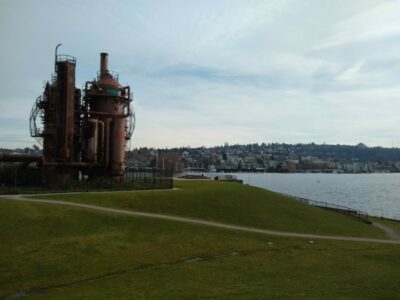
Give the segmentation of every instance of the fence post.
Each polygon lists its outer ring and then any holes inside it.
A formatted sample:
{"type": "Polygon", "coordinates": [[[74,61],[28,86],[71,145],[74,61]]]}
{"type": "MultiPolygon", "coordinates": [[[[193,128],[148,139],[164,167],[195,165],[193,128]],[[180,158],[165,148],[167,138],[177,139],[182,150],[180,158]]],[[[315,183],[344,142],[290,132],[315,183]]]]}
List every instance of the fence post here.
{"type": "Polygon", "coordinates": [[[14,192],[17,193],[17,168],[15,168],[14,175],[14,192]]]}

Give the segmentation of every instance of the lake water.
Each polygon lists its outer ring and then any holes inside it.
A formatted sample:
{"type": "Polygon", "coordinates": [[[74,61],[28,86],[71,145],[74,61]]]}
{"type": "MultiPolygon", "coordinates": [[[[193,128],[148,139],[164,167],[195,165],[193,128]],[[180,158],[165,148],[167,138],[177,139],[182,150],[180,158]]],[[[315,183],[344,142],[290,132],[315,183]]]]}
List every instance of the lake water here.
{"type": "MultiPolygon", "coordinates": [[[[400,220],[400,173],[380,174],[376,173],[370,174],[291,174],[269,173],[233,173],[237,178],[250,185],[263,188],[277,192],[305,198],[318,201],[322,201],[345,206],[366,212],[371,215],[388,217],[400,220]]],[[[207,173],[204,175],[213,176],[219,175],[215,173],[207,173]]]]}

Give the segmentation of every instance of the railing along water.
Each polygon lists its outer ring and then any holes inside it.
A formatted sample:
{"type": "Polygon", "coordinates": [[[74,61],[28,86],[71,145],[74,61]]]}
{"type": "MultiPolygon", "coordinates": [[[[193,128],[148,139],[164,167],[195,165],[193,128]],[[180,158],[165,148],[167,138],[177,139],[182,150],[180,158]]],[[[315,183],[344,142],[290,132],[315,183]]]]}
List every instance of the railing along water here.
{"type": "Polygon", "coordinates": [[[358,218],[364,222],[368,223],[372,223],[369,221],[369,217],[368,213],[358,210],[344,206],[331,203],[327,202],[313,200],[295,196],[286,194],[282,194],[284,195],[291,198],[296,200],[307,204],[325,209],[347,214],[358,218]]]}

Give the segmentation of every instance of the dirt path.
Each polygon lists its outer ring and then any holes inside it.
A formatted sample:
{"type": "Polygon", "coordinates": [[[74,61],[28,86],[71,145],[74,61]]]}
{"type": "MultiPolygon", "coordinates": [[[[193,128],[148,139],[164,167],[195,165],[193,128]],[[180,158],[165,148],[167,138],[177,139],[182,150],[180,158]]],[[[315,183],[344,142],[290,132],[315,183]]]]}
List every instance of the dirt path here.
{"type": "MultiPolygon", "coordinates": [[[[277,236],[301,238],[346,241],[365,242],[387,244],[396,244],[400,245],[400,240],[390,240],[356,237],[335,236],[311,234],[286,232],[271,230],[248,227],[203,220],[176,216],[159,214],[142,212],[111,208],[93,205],[63,201],[59,201],[36,199],[23,198],[21,195],[2,195],[1,198],[16,201],[39,203],[55,205],[60,205],[76,207],[93,210],[126,215],[173,221],[207,226],[231,230],[255,233],[277,236]]],[[[381,229],[388,233],[383,227],[387,227],[379,224],[381,229]]]]}

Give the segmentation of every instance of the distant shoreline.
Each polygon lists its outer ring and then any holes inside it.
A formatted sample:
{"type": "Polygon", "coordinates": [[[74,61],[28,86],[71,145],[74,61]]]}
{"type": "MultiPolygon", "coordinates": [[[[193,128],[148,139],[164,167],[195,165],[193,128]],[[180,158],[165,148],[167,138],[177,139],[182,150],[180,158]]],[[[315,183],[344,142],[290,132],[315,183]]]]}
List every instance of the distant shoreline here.
{"type": "Polygon", "coordinates": [[[265,173],[266,174],[326,174],[345,175],[358,174],[356,175],[364,174],[368,175],[369,174],[400,174],[400,171],[374,172],[346,172],[328,171],[330,172],[324,171],[313,171],[305,172],[307,171],[297,172],[273,172],[263,171],[243,170],[239,171],[235,170],[226,170],[206,171],[190,170],[188,171],[184,171],[181,173],[193,173],[197,174],[206,173],[244,173],[261,174],[265,173]]]}

